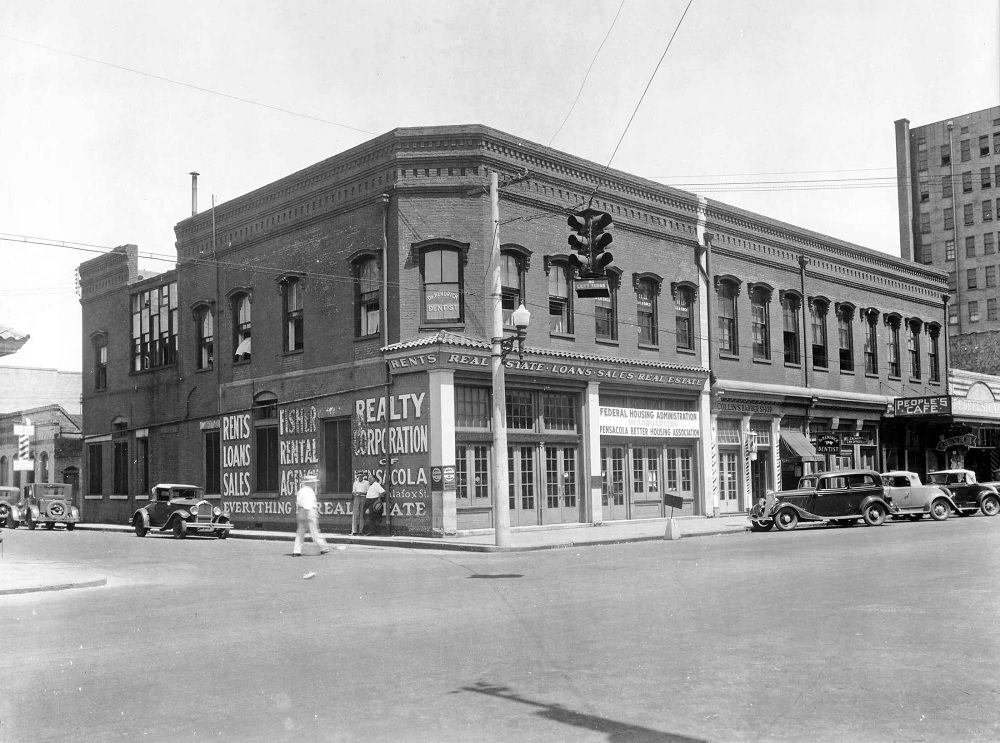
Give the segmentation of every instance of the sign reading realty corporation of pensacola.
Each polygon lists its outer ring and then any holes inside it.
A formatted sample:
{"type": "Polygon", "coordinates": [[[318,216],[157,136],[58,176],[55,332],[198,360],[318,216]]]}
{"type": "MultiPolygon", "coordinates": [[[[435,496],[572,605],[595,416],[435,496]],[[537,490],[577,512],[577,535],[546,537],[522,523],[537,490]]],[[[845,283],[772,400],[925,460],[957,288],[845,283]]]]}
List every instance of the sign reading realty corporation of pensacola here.
{"type": "Polygon", "coordinates": [[[601,436],[619,436],[661,438],[697,438],[700,434],[700,414],[696,411],[655,410],[599,406],[599,423],[601,436]]]}

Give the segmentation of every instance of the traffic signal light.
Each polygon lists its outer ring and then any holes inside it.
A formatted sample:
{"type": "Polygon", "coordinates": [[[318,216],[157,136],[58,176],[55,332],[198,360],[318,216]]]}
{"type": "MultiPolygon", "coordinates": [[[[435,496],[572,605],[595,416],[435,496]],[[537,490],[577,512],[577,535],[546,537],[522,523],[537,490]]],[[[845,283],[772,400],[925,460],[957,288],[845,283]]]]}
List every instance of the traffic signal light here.
{"type": "Polygon", "coordinates": [[[567,222],[572,231],[567,240],[569,244],[579,255],[570,257],[570,262],[580,278],[605,277],[607,266],[614,260],[612,254],[604,251],[613,240],[613,235],[605,231],[612,226],[611,214],[588,208],[577,214],[570,215],[567,222]]]}

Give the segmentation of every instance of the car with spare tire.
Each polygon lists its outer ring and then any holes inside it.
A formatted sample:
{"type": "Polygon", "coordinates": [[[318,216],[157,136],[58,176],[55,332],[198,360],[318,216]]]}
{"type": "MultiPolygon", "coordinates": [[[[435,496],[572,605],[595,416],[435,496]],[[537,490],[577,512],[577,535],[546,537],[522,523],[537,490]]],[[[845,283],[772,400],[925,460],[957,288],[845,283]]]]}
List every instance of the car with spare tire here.
{"type": "Polygon", "coordinates": [[[6,525],[13,530],[22,524],[33,530],[40,524],[51,530],[58,524],[63,524],[68,531],[72,531],[81,520],[79,508],[74,503],[73,485],[66,483],[47,483],[36,482],[23,485],[19,500],[15,502],[7,501],[3,509],[6,514],[6,525]]]}

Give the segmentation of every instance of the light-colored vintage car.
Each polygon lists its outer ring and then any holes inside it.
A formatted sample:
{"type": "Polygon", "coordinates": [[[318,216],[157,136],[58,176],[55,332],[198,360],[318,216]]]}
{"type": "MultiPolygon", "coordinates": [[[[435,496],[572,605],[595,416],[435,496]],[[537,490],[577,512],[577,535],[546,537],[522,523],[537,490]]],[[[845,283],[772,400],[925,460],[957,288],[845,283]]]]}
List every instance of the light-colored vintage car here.
{"type": "Polygon", "coordinates": [[[977,510],[981,510],[984,515],[995,516],[1000,512],[1000,496],[997,489],[992,486],[978,482],[975,472],[965,469],[949,469],[928,473],[928,483],[945,487],[951,495],[957,512],[960,516],[966,516],[974,514],[977,510]]]}
{"type": "Polygon", "coordinates": [[[181,539],[192,533],[206,533],[225,540],[233,526],[228,512],[219,506],[214,506],[204,498],[204,489],[195,485],[165,483],[152,487],[150,502],[135,511],[129,522],[138,537],[145,537],[150,530],[172,533],[175,538],[181,539]]]}
{"type": "Polygon", "coordinates": [[[948,490],[942,486],[930,484],[923,485],[918,474],[907,471],[897,470],[882,473],[883,484],[897,511],[893,513],[893,518],[907,518],[911,520],[920,520],[927,513],[933,519],[939,521],[947,520],[952,511],[957,511],[957,507],[948,490]]]}
{"type": "Polygon", "coordinates": [[[21,497],[19,489],[13,486],[0,486],[0,527],[6,526],[10,511],[11,505],[16,505],[20,503],[21,497]]]}
{"type": "Polygon", "coordinates": [[[30,529],[35,529],[40,522],[48,529],[54,529],[57,523],[63,523],[67,530],[73,530],[80,519],[79,509],[73,502],[73,488],[71,484],[61,483],[30,483],[23,486],[22,498],[16,503],[7,502],[6,511],[6,525],[13,530],[23,523],[30,529]]]}

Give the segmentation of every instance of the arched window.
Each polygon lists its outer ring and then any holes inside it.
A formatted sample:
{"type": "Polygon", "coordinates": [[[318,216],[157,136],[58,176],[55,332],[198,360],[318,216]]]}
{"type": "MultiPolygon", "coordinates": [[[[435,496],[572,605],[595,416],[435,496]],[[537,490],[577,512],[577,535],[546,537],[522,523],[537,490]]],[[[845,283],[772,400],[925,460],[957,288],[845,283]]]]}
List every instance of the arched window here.
{"type": "Polygon", "coordinates": [[[800,327],[799,316],[801,309],[801,298],[794,292],[786,291],[781,293],[781,301],[783,320],[783,338],[784,360],[786,364],[796,365],[801,363],[800,348],[800,327]]]}
{"type": "Polygon", "coordinates": [[[92,336],[94,387],[95,391],[107,390],[108,345],[108,337],[106,332],[96,332],[92,336]]]}
{"type": "Polygon", "coordinates": [[[849,303],[838,303],[835,307],[838,325],[839,363],[841,373],[854,373],[854,365],[853,322],[855,307],[849,303]]]}
{"type": "Polygon", "coordinates": [[[9,477],[8,473],[9,465],[7,456],[5,455],[0,456],[0,485],[9,485],[8,478],[9,477]]]}
{"type": "Polygon", "coordinates": [[[381,308],[380,295],[380,268],[378,258],[368,256],[358,259],[354,265],[355,287],[355,337],[365,337],[378,335],[380,327],[380,312],[381,308]]]}
{"type": "Polygon", "coordinates": [[[658,298],[662,281],[661,277],[655,274],[633,274],[633,284],[636,296],[636,313],[639,345],[647,346],[658,346],[658,298]]]}
{"type": "Polygon", "coordinates": [[[251,361],[251,310],[252,304],[250,290],[241,289],[230,295],[233,323],[233,361],[237,363],[251,361]]]}
{"type": "Polygon", "coordinates": [[[810,314],[812,362],[815,369],[825,369],[829,368],[828,351],[828,340],[826,323],[829,305],[827,300],[815,297],[810,300],[809,307],[810,314]]]}
{"type": "Polygon", "coordinates": [[[910,318],[907,322],[907,345],[909,360],[909,373],[911,379],[921,379],[921,359],[920,336],[922,328],[922,321],[917,318],[910,318]]]}
{"type": "Polygon", "coordinates": [[[750,289],[752,325],[753,359],[758,360],[770,360],[770,331],[769,306],[773,290],[770,286],[754,284],[750,289]]]}
{"type": "Polygon", "coordinates": [[[727,277],[716,277],[716,287],[718,298],[718,315],[717,319],[719,335],[718,342],[720,353],[735,356],[739,355],[739,346],[737,312],[737,306],[736,301],[740,291],[740,285],[737,280],[727,277]]]}
{"type": "Polygon", "coordinates": [[[928,364],[929,382],[940,383],[941,379],[940,372],[939,347],[939,340],[941,325],[936,323],[931,323],[926,326],[926,331],[929,337],[928,352],[928,364]]]}
{"type": "Polygon", "coordinates": [[[620,281],[620,273],[608,268],[607,270],[609,297],[596,297],[594,310],[595,316],[595,335],[597,340],[612,341],[617,341],[618,337],[617,300],[617,294],[620,281]]]}
{"type": "Polygon", "coordinates": [[[675,340],[677,350],[688,351],[694,351],[694,311],[695,289],[693,285],[682,283],[673,283],[671,287],[674,303],[675,325],[675,340]]]}
{"type": "Polygon", "coordinates": [[[424,249],[421,254],[423,299],[422,308],[422,322],[429,324],[454,324],[463,322],[462,260],[459,249],[451,247],[435,247],[424,249]]]}
{"type": "Polygon", "coordinates": [[[545,264],[548,286],[549,316],[550,335],[571,335],[574,331],[573,296],[572,287],[573,276],[572,269],[564,257],[545,257],[545,264]]]}
{"type": "Polygon", "coordinates": [[[44,483],[50,482],[49,465],[49,453],[42,451],[39,457],[39,482],[44,483]]]}
{"type": "Polygon", "coordinates": [[[279,488],[279,470],[278,405],[276,395],[265,392],[257,395],[254,399],[252,412],[253,412],[255,464],[255,484],[257,492],[277,493],[279,488]]]}
{"type": "Polygon", "coordinates": [[[304,301],[303,292],[304,284],[302,278],[298,276],[285,276],[280,280],[283,308],[284,323],[283,328],[283,349],[285,353],[301,351],[304,349],[304,301]]]}
{"type": "Polygon", "coordinates": [[[861,310],[861,315],[865,322],[865,341],[864,345],[865,373],[869,375],[878,375],[878,339],[877,324],[880,313],[877,309],[871,308],[865,308],[861,310]]]}
{"type": "Polygon", "coordinates": [[[196,368],[200,370],[211,369],[214,363],[214,314],[211,304],[203,301],[194,307],[194,318],[196,325],[196,368]]]}
{"type": "Polygon", "coordinates": [[[893,313],[885,317],[885,323],[889,329],[889,339],[887,344],[888,362],[888,376],[897,378],[901,376],[900,341],[899,333],[901,324],[901,317],[897,314],[893,313]]]}

